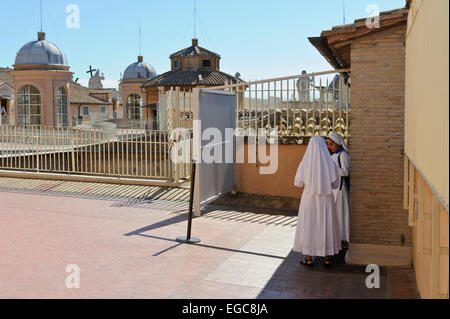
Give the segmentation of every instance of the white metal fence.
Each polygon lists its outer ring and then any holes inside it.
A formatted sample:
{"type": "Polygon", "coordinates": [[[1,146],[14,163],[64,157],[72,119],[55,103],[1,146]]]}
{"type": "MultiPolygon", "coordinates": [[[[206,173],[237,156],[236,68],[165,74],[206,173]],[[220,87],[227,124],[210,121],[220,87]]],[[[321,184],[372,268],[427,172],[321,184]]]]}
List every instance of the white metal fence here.
{"type": "MultiPolygon", "coordinates": [[[[125,129],[110,127],[106,125],[95,128],[62,128],[0,125],[0,168],[9,170],[138,178],[151,178],[171,180],[189,179],[192,154],[193,118],[193,93],[189,90],[173,89],[161,94],[157,106],[157,119],[152,118],[151,127],[143,122],[126,122],[125,129]]],[[[250,82],[203,89],[203,91],[220,90],[236,92],[236,127],[244,130],[239,132],[249,136],[260,133],[258,129],[269,134],[275,130],[280,138],[292,137],[296,139],[318,135],[326,136],[332,132],[338,132],[348,139],[350,135],[350,91],[349,70],[338,70],[250,82]]]]}
{"type": "Polygon", "coordinates": [[[177,172],[177,167],[171,160],[168,132],[142,129],[126,129],[120,130],[56,128],[40,127],[20,127],[0,126],[0,169],[24,171],[58,173],[90,175],[136,178],[150,178],[171,180],[186,177],[177,172]]]}
{"type": "Polygon", "coordinates": [[[193,128],[193,115],[192,111],[193,103],[192,97],[193,99],[192,91],[185,89],[176,88],[172,89],[165,93],[160,95],[160,101],[165,101],[159,105],[161,105],[158,119],[160,123],[165,122],[165,127],[170,131],[178,128],[191,129],[193,128]]]}
{"type": "Polygon", "coordinates": [[[298,138],[316,136],[327,136],[333,132],[341,133],[347,139],[350,135],[350,91],[349,70],[333,70],[333,71],[305,74],[280,78],[249,82],[204,89],[202,90],[223,90],[236,92],[236,111],[237,127],[243,129],[246,135],[253,135],[258,129],[269,134],[270,130],[275,129],[279,137],[294,137],[298,138]]]}

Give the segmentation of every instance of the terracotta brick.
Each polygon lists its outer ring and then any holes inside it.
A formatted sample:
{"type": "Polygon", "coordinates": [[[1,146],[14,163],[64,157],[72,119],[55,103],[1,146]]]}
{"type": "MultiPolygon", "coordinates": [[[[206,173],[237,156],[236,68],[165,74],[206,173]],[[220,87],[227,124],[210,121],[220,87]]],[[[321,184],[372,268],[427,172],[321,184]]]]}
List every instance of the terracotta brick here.
{"type": "Polygon", "coordinates": [[[351,241],[357,243],[386,244],[401,245],[402,234],[406,245],[411,245],[411,232],[407,220],[407,212],[403,210],[403,157],[401,153],[404,147],[404,139],[405,49],[404,45],[406,26],[400,26],[373,34],[352,42],[351,48],[352,70],[351,114],[352,128],[351,207],[351,241]],[[352,63],[355,61],[375,61],[375,63],[352,63]]]}

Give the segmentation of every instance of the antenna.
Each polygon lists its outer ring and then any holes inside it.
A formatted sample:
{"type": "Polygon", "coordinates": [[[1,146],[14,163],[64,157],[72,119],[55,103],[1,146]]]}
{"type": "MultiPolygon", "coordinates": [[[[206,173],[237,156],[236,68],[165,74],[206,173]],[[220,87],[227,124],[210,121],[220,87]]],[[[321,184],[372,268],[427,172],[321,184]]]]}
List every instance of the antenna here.
{"type": "Polygon", "coordinates": [[[197,9],[197,0],[195,0],[194,15],[194,38],[196,38],[196,25],[197,9]]]}
{"type": "Polygon", "coordinates": [[[139,22],[139,53],[140,51],[139,56],[142,56],[142,38],[141,23],[141,19],[139,22]]]}
{"type": "Polygon", "coordinates": [[[344,21],[346,20],[345,17],[345,0],[343,0],[343,24],[345,25],[346,22],[344,21]]]}
{"type": "Polygon", "coordinates": [[[43,25],[42,27],[43,23],[42,24],[43,17],[43,13],[42,4],[42,0],[40,0],[40,30],[42,33],[43,29],[43,25]]]}

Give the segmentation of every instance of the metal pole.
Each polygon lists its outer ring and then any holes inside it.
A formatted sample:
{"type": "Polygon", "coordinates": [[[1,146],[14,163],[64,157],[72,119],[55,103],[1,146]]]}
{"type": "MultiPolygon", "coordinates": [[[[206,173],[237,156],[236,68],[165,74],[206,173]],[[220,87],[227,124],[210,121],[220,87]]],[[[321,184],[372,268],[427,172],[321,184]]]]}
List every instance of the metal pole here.
{"type": "Polygon", "coordinates": [[[195,160],[192,161],[191,172],[191,178],[190,193],[189,208],[188,215],[188,219],[187,236],[185,237],[183,236],[176,239],[178,242],[189,243],[196,243],[200,242],[200,239],[193,237],[191,237],[192,221],[193,215],[192,213],[193,209],[194,189],[195,179],[196,168],[196,164],[195,160]]]}

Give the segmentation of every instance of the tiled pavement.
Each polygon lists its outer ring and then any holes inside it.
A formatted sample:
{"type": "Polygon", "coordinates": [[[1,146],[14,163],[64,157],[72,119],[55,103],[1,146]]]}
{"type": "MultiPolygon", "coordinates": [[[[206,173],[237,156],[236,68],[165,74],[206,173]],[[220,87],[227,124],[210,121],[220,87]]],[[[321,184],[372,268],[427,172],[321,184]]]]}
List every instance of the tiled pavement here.
{"type": "Polygon", "coordinates": [[[312,268],[305,268],[298,263],[302,256],[291,251],[296,223],[295,213],[213,206],[207,208],[206,213],[193,221],[193,236],[201,238],[201,243],[194,245],[181,244],[174,239],[186,234],[186,193],[178,189],[151,190],[155,196],[135,186],[121,189],[97,185],[80,184],[75,186],[52,181],[52,187],[45,181],[21,181],[22,189],[12,182],[0,177],[0,298],[418,298],[413,270],[409,267],[381,267],[381,288],[368,290],[365,285],[366,275],[364,266],[338,265],[328,268],[318,265],[312,268]],[[80,289],[68,289],[65,284],[67,276],[66,266],[70,264],[77,264],[80,270],[80,289]],[[168,197],[169,193],[180,197],[168,197]]]}
{"type": "Polygon", "coordinates": [[[189,184],[185,183],[179,188],[160,187],[154,186],[124,185],[97,183],[48,180],[0,177],[0,191],[15,192],[22,192],[60,196],[105,199],[110,199],[120,201],[115,205],[124,206],[132,205],[135,206],[139,203],[148,203],[151,201],[153,205],[166,205],[180,207],[186,207],[189,197],[189,184]]]}

